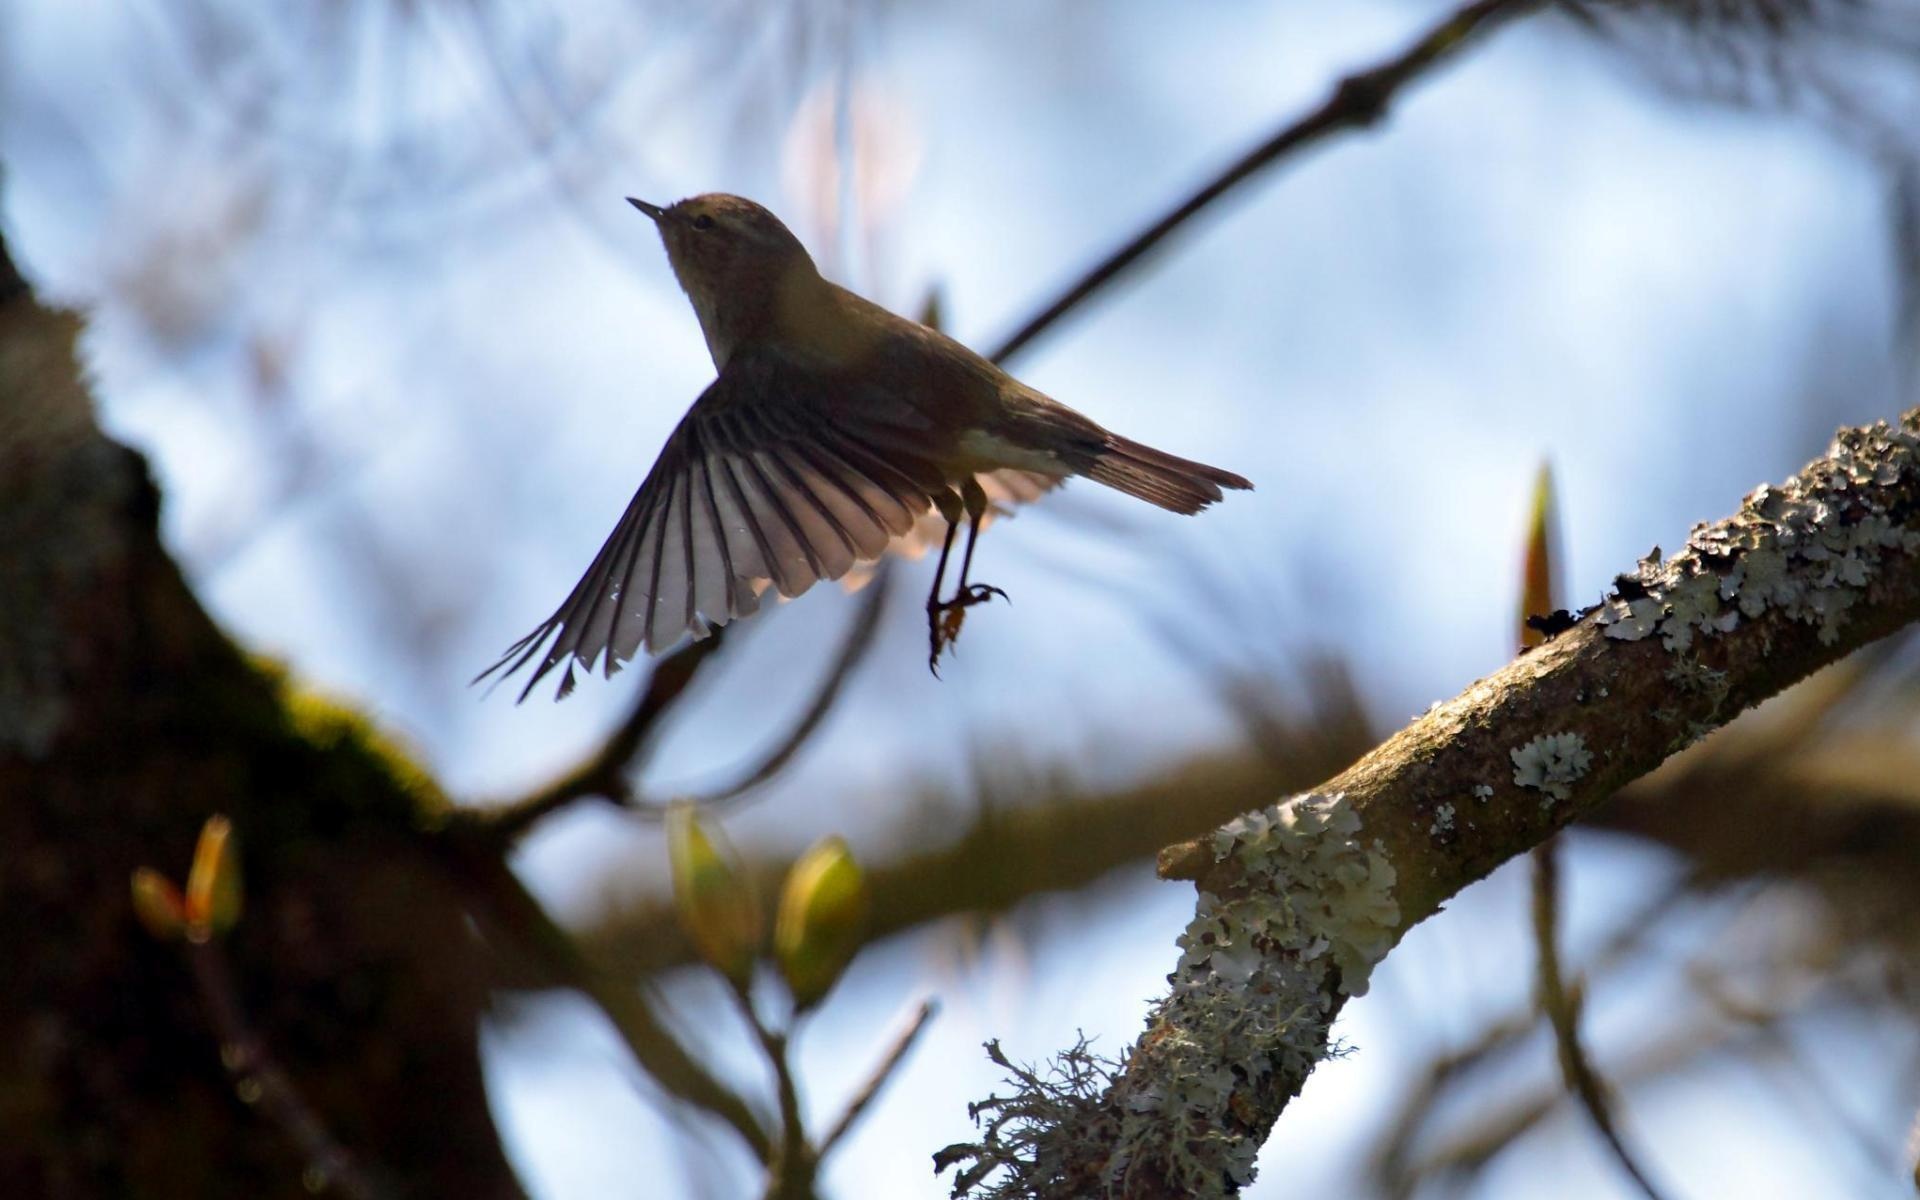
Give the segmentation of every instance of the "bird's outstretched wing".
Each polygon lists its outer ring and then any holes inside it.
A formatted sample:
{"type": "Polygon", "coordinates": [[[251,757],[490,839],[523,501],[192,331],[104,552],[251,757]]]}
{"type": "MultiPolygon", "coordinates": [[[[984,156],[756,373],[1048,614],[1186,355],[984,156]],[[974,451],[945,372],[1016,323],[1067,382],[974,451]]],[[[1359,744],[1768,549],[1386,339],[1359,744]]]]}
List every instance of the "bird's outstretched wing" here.
{"type": "MultiPolygon", "coordinates": [[[[1031,503],[1064,483],[1066,479],[1014,468],[1004,468],[975,476],[990,503],[982,522],[982,530],[1001,517],[1011,517],[1018,507],[1031,503]]],[[[917,560],[941,546],[947,531],[946,522],[936,509],[920,514],[912,530],[890,542],[887,554],[917,560]]],[[[856,567],[839,581],[848,592],[855,592],[866,586],[876,575],[877,565],[865,563],[856,567]]]]}
{"type": "Polygon", "coordinates": [[[554,667],[567,664],[556,699],[572,691],[574,662],[591,672],[598,659],[609,676],[643,647],[652,653],[757,609],[759,589],[769,583],[788,598],[884,554],[891,540],[907,533],[947,483],[927,454],[925,431],[898,422],[915,416],[858,392],[858,383],[800,367],[772,353],[750,353],[735,358],[686,414],[586,573],[556,612],[479,677],[511,675],[539,658],[520,700],[554,667]]]}

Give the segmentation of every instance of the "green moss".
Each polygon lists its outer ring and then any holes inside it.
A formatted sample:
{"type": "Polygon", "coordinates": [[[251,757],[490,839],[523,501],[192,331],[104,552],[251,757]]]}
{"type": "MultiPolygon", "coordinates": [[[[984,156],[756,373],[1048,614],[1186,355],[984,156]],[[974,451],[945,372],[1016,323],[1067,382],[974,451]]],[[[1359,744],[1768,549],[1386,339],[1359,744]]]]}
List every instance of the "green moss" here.
{"type": "Polygon", "coordinates": [[[444,824],[453,808],[449,799],[407,746],[363,713],[335,698],[297,681],[283,662],[261,656],[250,656],[250,666],[266,681],[278,705],[286,731],[315,754],[316,766],[332,777],[328,790],[355,805],[384,806],[398,799],[406,805],[405,818],[420,826],[435,829],[444,824]]]}

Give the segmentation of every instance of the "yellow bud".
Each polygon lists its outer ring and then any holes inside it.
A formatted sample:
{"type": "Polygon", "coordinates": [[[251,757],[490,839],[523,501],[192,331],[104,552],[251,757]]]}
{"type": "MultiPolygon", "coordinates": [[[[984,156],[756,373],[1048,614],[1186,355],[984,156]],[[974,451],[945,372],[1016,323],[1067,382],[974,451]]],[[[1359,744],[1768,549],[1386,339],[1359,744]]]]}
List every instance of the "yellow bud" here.
{"type": "Polygon", "coordinates": [[[709,830],[691,804],[677,804],[668,811],[666,829],[677,915],[686,932],[706,961],[743,986],[748,980],[763,937],[761,912],[756,894],[731,847],[717,828],[709,830]]]}
{"type": "Polygon", "coordinates": [[[200,833],[187,882],[184,906],[188,938],[202,942],[231,930],[240,916],[242,897],[237,845],[230,822],[225,816],[215,815],[206,821],[200,833]]]}
{"type": "Polygon", "coordinates": [[[1534,487],[1529,525],[1524,551],[1522,584],[1518,619],[1521,648],[1539,646],[1545,639],[1545,634],[1527,624],[1529,617],[1546,617],[1561,608],[1557,558],[1559,546],[1557,502],[1550,463],[1542,461],[1534,487]]]}
{"type": "Polygon", "coordinates": [[[860,947],[870,902],[864,873],[843,839],[834,835],[815,844],[795,863],[785,882],[775,929],[775,958],[799,1009],[810,1008],[825,996],[860,947]]]}
{"type": "Polygon", "coordinates": [[[142,866],[133,872],[131,878],[131,899],[135,915],[152,936],[162,941],[179,940],[186,932],[185,902],[178,887],[156,870],[142,866]]]}

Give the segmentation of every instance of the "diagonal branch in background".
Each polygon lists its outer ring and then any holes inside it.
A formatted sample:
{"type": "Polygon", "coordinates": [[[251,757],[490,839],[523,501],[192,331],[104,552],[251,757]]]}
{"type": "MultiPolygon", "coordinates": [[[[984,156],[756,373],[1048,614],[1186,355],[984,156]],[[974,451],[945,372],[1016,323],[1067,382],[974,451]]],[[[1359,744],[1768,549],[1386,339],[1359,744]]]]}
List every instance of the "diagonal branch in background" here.
{"type": "MultiPolygon", "coordinates": [[[[789,731],[756,765],[741,772],[732,782],[706,793],[676,798],[703,808],[726,807],[754,792],[777,776],[803,747],[830,712],[849,678],[874,644],[892,585],[892,561],[884,561],[875,570],[853,620],[848,628],[830,666],[822,676],[811,701],[789,731]]],[[[628,804],[663,814],[665,805],[633,799],[628,804]]]]}
{"type": "Polygon", "coordinates": [[[1019,1127],[991,1124],[983,1142],[942,1152],[946,1164],[964,1163],[959,1190],[995,1197],[1067,1197],[1102,1187],[1123,1196],[1226,1196],[1250,1180],[1260,1143],[1328,1049],[1331,1021],[1404,932],[1462,889],[1597,807],[1615,791],[1756,703],[1856,649],[1920,618],[1920,408],[1900,422],[1841,430],[1829,451],[1782,487],[1759,487],[1732,518],[1694,528],[1684,552],[1663,563],[1656,551],[1567,632],[1436,708],[1316,791],[1240,817],[1206,838],[1163,851],[1162,875],[1196,881],[1200,898],[1166,997],[1149,1016],[1147,1031],[1101,1087],[1038,1107],[1022,1091],[975,1106],[982,1113],[1028,1108],[1019,1127]]]}
{"type": "Polygon", "coordinates": [[[1261,171],[1341,130],[1370,126],[1382,119],[1403,89],[1474,40],[1504,23],[1542,6],[1542,0],[1479,0],[1460,8],[1395,57],[1342,79],[1319,107],[1288,124],[1242,156],[1135,237],[1092,268],[1008,338],[989,356],[997,363],[1012,358],[1071,311],[1121,275],[1185,223],[1261,171]]]}
{"type": "Polygon", "coordinates": [[[626,773],[637,765],[660,722],[723,643],[725,628],[716,628],[708,638],[690,644],[659,662],[627,715],[587,759],[551,783],[519,799],[460,812],[449,823],[483,829],[504,840],[518,838],[540,820],[577,799],[597,796],[623,805],[630,791],[626,773]]]}
{"type": "MultiPolygon", "coordinates": [[[[671,712],[699,671],[720,647],[725,630],[719,626],[703,641],[694,642],[660,661],[628,715],[587,760],[547,786],[517,800],[457,813],[448,820],[453,825],[485,831],[507,841],[519,837],[540,820],[575,800],[598,795],[624,807],[657,809],[662,806],[633,795],[628,776],[642,761],[662,720],[671,712]]],[[[738,799],[773,778],[798,752],[829,713],[848,678],[874,643],[891,578],[886,566],[877,571],[832,662],[799,720],[757,765],[743,771],[735,781],[707,795],[692,798],[695,804],[724,804],[738,799]]]]}

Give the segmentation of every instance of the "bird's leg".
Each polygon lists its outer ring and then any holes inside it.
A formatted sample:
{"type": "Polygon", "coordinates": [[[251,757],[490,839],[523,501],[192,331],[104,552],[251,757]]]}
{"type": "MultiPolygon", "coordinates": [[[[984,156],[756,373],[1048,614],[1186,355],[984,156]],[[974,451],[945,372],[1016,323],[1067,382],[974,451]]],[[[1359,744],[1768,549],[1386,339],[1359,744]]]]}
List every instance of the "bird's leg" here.
{"type": "Polygon", "coordinates": [[[934,506],[947,522],[947,529],[927,602],[927,609],[930,614],[941,610],[949,605],[940,599],[940,592],[963,512],[962,501],[949,490],[934,498],[934,506]]]}
{"type": "Polygon", "coordinates": [[[969,584],[971,562],[978,535],[989,504],[987,496],[976,477],[969,477],[963,486],[962,498],[969,520],[968,539],[963,556],[958,585],[953,599],[950,603],[962,607],[985,602],[995,596],[1008,599],[1003,589],[987,584],[969,584]]]}
{"type": "Polygon", "coordinates": [[[950,491],[944,491],[934,497],[934,505],[947,522],[947,530],[926,605],[930,644],[929,669],[938,678],[938,660],[944,649],[958,636],[961,612],[940,599],[940,591],[963,509],[961,500],[950,491]]]}
{"type": "Polygon", "coordinates": [[[995,597],[1007,598],[1005,591],[992,585],[969,582],[971,563],[979,532],[989,505],[987,496],[976,478],[969,477],[962,486],[960,496],[956,498],[950,491],[935,503],[949,523],[933,587],[927,605],[931,651],[929,665],[936,675],[939,655],[958,638],[967,608],[995,597]],[[955,593],[949,600],[940,600],[939,592],[963,510],[968,520],[968,537],[955,593]]]}

